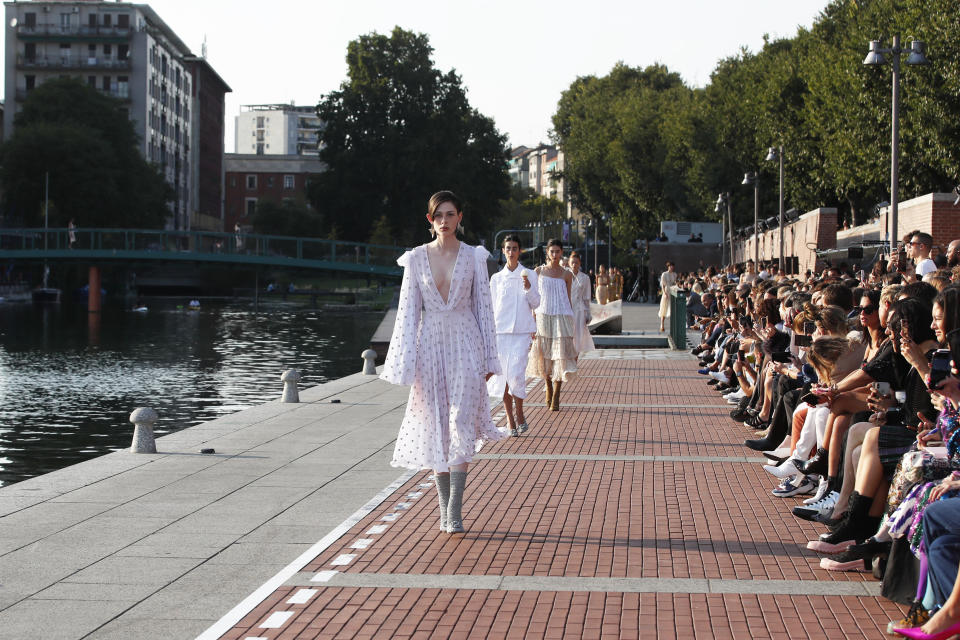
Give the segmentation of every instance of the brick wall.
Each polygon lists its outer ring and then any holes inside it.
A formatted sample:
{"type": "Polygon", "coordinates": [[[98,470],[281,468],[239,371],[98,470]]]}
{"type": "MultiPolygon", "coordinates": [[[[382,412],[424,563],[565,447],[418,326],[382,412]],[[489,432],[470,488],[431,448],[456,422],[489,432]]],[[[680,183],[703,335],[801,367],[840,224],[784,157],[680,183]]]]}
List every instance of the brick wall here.
{"type": "MultiPolygon", "coordinates": [[[[808,269],[816,271],[823,265],[817,265],[815,250],[833,248],[837,246],[837,210],[833,208],[819,208],[804,214],[797,220],[786,225],[784,231],[784,254],[790,264],[790,258],[796,258],[800,274],[808,269]]],[[[755,242],[759,242],[759,259],[763,261],[780,258],[780,228],[761,232],[758,239],[752,238],[734,238],[734,258],[736,263],[743,263],[755,256],[755,242]]]]}
{"type": "MultiPolygon", "coordinates": [[[[898,207],[898,241],[909,231],[918,230],[930,233],[934,239],[934,245],[944,248],[953,240],[960,238],[960,206],[953,206],[955,198],[954,194],[938,193],[931,193],[900,203],[898,207]]],[[[838,246],[843,247],[867,241],[883,241],[886,236],[889,208],[882,210],[878,219],[837,233],[838,246]]]]}

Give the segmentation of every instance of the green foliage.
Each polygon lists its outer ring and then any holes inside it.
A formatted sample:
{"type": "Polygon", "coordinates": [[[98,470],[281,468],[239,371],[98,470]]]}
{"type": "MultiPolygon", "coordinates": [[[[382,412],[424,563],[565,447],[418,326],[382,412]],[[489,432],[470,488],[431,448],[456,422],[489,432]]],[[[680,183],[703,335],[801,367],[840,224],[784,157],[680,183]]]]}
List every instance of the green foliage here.
{"type": "Polygon", "coordinates": [[[459,76],[453,70],[443,73],[434,68],[427,36],[395,28],[389,36],[372,33],[349,43],[347,52],[348,78],[339,89],[324,97],[316,110],[325,123],[320,157],[330,168],[311,183],[310,198],[328,226],[336,220],[350,220],[337,229],[325,228],[327,233],[362,242],[370,238],[375,222],[386,216],[389,223],[389,235],[407,245],[427,241],[425,214],[429,196],[442,189],[454,190],[463,202],[468,241],[488,237],[493,222],[499,215],[499,201],[507,196],[508,184],[505,168],[508,157],[505,138],[496,130],[493,121],[470,107],[459,76]]]}
{"type": "Polygon", "coordinates": [[[38,226],[43,224],[43,211],[45,174],[49,174],[51,226],[65,227],[72,218],[82,227],[161,228],[169,212],[167,205],[174,194],[157,169],[143,159],[133,125],[119,100],[106,96],[74,79],[54,79],[46,82],[30,92],[15,120],[16,125],[12,137],[0,147],[0,178],[5,194],[9,223],[38,226]]]}
{"type": "MultiPolygon", "coordinates": [[[[516,185],[511,185],[508,197],[499,202],[502,215],[498,218],[493,232],[503,229],[523,229],[529,223],[555,220],[565,217],[566,209],[564,203],[554,198],[538,195],[532,188],[516,185]]],[[[524,240],[528,242],[531,236],[525,236],[524,240]]]]}
{"type": "Polygon", "coordinates": [[[777,214],[778,163],[764,161],[769,146],[785,146],[785,205],[805,211],[820,206],[838,206],[842,216],[855,216],[861,222],[877,201],[889,199],[891,66],[863,67],[869,40],[879,39],[889,48],[894,34],[900,34],[903,48],[911,37],[926,41],[930,67],[902,66],[900,134],[901,162],[900,194],[902,200],[933,191],[949,191],[957,181],[960,148],[960,40],[955,37],[960,0],[832,0],[809,30],[801,30],[792,38],[765,42],[760,52],[743,51],[719,62],[704,89],[689,88],[664,67],[630,68],[617,64],[607,76],[579,78],[563,93],[553,119],[556,142],[566,150],[566,182],[577,206],[587,211],[613,213],[615,235],[621,244],[635,231],[651,236],[662,219],[716,219],[713,204],[719,192],[732,192],[735,226],[753,223],[753,188],[739,185],[747,170],[760,173],[761,218],[777,214]]]}
{"type": "Polygon", "coordinates": [[[280,203],[267,200],[258,202],[256,209],[251,221],[254,231],[259,234],[304,237],[323,237],[321,215],[301,204],[285,200],[280,203]]]}

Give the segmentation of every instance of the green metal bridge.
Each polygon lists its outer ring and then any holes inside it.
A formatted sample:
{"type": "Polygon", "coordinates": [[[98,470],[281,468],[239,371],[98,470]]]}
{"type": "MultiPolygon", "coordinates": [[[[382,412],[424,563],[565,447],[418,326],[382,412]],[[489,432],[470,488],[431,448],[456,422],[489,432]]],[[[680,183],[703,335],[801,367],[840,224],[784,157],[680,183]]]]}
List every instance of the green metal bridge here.
{"type": "Polygon", "coordinates": [[[399,247],[309,238],[221,232],[90,228],[65,229],[22,228],[18,229],[0,229],[0,260],[35,261],[69,261],[90,264],[155,261],[241,265],[252,267],[278,267],[323,270],[383,276],[402,276],[402,270],[395,261],[406,249],[399,247]]]}

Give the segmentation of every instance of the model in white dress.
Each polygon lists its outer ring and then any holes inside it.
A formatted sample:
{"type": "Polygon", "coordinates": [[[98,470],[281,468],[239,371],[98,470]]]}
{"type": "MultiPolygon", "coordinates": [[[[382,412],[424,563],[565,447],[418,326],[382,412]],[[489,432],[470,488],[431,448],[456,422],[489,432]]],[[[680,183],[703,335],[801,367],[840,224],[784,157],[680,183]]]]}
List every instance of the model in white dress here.
{"type": "Polygon", "coordinates": [[[574,314],[574,345],[578,354],[595,349],[593,341],[588,326],[591,319],[591,284],[589,276],[580,270],[581,261],[578,253],[572,253],[569,260],[570,270],[574,277],[571,289],[571,301],[574,314]]]}
{"type": "Polygon", "coordinates": [[[667,261],[667,270],[661,274],[660,281],[660,286],[662,294],[659,311],[660,325],[660,331],[663,332],[664,328],[665,319],[671,315],[670,311],[671,305],[671,289],[676,283],[677,279],[677,275],[674,271],[674,263],[667,261]]]}
{"type": "Polygon", "coordinates": [[[440,496],[441,528],[449,532],[463,532],[460,508],[469,463],[485,442],[498,440],[507,436],[506,431],[496,428],[491,418],[485,378],[500,372],[486,262],[489,253],[485,249],[460,243],[454,235],[462,215],[458,202],[447,199],[434,204],[438,197],[456,197],[448,192],[441,192],[432,198],[429,219],[446,247],[459,245],[453,265],[445,274],[435,276],[428,253],[439,255],[441,248],[423,245],[405,253],[398,260],[404,271],[396,320],[381,379],[394,384],[412,385],[391,465],[415,469],[431,468],[435,471],[440,496]],[[447,289],[446,300],[440,289],[447,289]]]}
{"type": "Polygon", "coordinates": [[[561,385],[574,377],[577,370],[577,354],[574,344],[573,310],[570,302],[573,274],[559,266],[563,248],[558,240],[550,240],[547,249],[547,264],[537,270],[541,302],[535,311],[537,331],[531,348],[527,371],[530,376],[543,378],[545,382],[546,403],[551,411],[558,411],[561,385]]]}

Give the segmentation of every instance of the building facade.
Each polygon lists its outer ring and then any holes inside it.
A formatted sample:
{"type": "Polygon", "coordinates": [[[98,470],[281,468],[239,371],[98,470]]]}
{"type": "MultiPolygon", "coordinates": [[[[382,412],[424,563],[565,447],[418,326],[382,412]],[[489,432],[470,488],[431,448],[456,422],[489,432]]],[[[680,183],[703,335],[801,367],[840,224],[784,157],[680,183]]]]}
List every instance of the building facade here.
{"type": "Polygon", "coordinates": [[[325,170],[325,165],[315,157],[296,155],[277,156],[265,154],[226,154],[224,158],[225,176],[225,229],[230,232],[238,225],[242,228],[248,227],[259,203],[266,201],[281,203],[286,201],[308,206],[307,189],[311,176],[321,173],[325,170]]]}
{"type": "Polygon", "coordinates": [[[230,88],[203,57],[188,56],[184,60],[192,79],[191,99],[195,105],[191,139],[195,142],[189,150],[192,165],[198,169],[191,174],[191,191],[193,198],[188,228],[215,231],[222,231],[226,228],[224,224],[224,173],[225,93],[230,92],[230,88]]]}
{"type": "Polygon", "coordinates": [[[191,153],[199,119],[194,103],[194,79],[187,60],[193,57],[189,49],[163,20],[146,4],[89,0],[36,0],[28,2],[6,2],[5,88],[10,116],[4,121],[4,137],[12,135],[13,118],[28,93],[48,79],[66,76],[76,77],[93,87],[124,102],[139,139],[144,157],[158,167],[175,192],[167,227],[177,229],[190,229],[191,216],[198,206],[198,184],[217,177],[199,176],[199,158],[191,153]]]}
{"type": "Polygon", "coordinates": [[[268,104],[266,105],[248,105],[241,107],[241,112],[235,119],[235,153],[240,154],[265,155],[291,155],[318,156],[322,122],[316,114],[316,108],[311,106],[296,106],[292,104],[268,104]]]}

